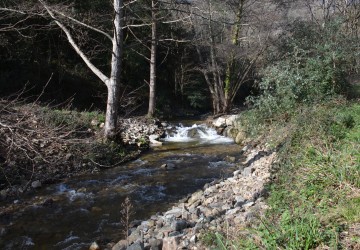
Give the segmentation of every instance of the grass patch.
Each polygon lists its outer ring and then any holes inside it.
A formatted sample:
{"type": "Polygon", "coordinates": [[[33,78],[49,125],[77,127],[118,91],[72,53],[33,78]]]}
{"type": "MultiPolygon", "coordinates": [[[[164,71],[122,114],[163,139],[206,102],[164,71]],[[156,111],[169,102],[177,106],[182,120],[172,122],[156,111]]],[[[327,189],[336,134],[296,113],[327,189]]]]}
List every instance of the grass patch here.
{"type": "Polygon", "coordinates": [[[96,111],[88,112],[81,112],[72,110],[60,109],[54,109],[45,107],[41,107],[36,114],[42,118],[42,122],[49,126],[56,127],[65,127],[69,129],[75,130],[79,130],[86,129],[90,127],[94,128],[101,123],[105,122],[105,114],[96,111]]]}
{"type": "MultiPolygon", "coordinates": [[[[282,114],[267,120],[258,119],[256,112],[251,111],[244,115],[242,125],[250,136],[256,137],[274,147],[280,145],[279,162],[274,166],[277,170],[272,183],[267,186],[270,192],[267,202],[270,207],[264,218],[259,219],[258,224],[248,231],[251,237],[236,239],[238,249],[346,249],[354,247],[358,244],[359,237],[350,230],[353,225],[360,222],[360,104],[356,102],[348,102],[342,99],[334,99],[326,103],[317,104],[312,106],[300,106],[293,112],[286,115],[282,114]],[[343,241],[346,237],[346,245],[343,241]]],[[[217,244],[221,250],[221,244],[217,244]]]]}

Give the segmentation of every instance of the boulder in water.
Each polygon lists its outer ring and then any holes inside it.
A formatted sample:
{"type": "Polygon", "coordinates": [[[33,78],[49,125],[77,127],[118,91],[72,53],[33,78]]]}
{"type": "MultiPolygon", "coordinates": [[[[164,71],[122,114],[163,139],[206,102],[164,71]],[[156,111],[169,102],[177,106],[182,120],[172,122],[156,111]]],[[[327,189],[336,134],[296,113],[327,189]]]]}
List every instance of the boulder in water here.
{"type": "Polygon", "coordinates": [[[176,168],[175,164],[171,163],[164,163],[166,164],[162,164],[160,167],[161,169],[170,170],[176,169],[176,168]]]}
{"type": "Polygon", "coordinates": [[[197,128],[192,128],[187,131],[187,136],[190,138],[200,138],[200,136],[199,132],[197,128]]]}
{"type": "Polygon", "coordinates": [[[214,121],[213,122],[213,126],[218,127],[224,127],[228,126],[226,124],[226,119],[224,117],[220,117],[214,121]]]}
{"type": "Polygon", "coordinates": [[[150,146],[154,147],[161,146],[162,146],[162,142],[158,141],[158,140],[160,136],[156,134],[151,135],[149,136],[150,146]]]}

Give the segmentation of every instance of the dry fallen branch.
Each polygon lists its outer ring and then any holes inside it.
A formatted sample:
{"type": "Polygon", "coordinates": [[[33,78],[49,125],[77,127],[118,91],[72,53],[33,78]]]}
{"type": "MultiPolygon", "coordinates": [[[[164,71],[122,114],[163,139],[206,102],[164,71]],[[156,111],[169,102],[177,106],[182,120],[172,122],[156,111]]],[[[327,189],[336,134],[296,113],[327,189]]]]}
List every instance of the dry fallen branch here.
{"type": "Polygon", "coordinates": [[[65,167],[73,164],[69,160],[71,155],[82,154],[80,145],[90,144],[87,140],[89,136],[88,128],[82,127],[77,128],[64,123],[53,124],[49,124],[51,118],[45,118],[53,111],[48,108],[41,107],[34,103],[30,104],[20,104],[16,98],[14,101],[0,101],[0,166],[1,170],[0,179],[1,182],[7,182],[6,186],[11,186],[15,183],[23,183],[23,190],[25,190],[31,183],[36,172],[42,172],[38,169],[42,169],[46,172],[52,168],[54,172],[58,172],[65,167]]]}

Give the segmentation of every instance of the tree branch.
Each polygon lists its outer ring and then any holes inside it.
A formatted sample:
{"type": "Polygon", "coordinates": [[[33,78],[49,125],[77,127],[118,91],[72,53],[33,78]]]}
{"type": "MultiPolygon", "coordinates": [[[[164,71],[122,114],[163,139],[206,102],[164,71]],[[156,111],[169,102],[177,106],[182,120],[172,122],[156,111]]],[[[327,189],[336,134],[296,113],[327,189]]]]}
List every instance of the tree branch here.
{"type": "Polygon", "coordinates": [[[4,8],[0,7],[0,11],[3,11],[12,12],[25,15],[26,13],[26,12],[14,9],[8,8],[4,8]]]}
{"type": "Polygon", "coordinates": [[[74,18],[69,16],[64,13],[57,10],[54,10],[54,12],[74,22],[75,23],[80,25],[97,32],[103,35],[112,41],[112,37],[107,33],[101,30],[90,25],[84,23],[74,18]]]}
{"type": "Polygon", "coordinates": [[[108,85],[109,79],[106,75],[101,72],[95,65],[91,63],[90,59],[85,55],[76,43],[73,38],[70,32],[61,22],[57,20],[54,14],[47,4],[42,0],[38,0],[46,10],[51,17],[55,22],[63,31],[66,35],[68,41],[74,49],[76,53],[80,56],[88,67],[101,81],[107,85],[108,85]]]}

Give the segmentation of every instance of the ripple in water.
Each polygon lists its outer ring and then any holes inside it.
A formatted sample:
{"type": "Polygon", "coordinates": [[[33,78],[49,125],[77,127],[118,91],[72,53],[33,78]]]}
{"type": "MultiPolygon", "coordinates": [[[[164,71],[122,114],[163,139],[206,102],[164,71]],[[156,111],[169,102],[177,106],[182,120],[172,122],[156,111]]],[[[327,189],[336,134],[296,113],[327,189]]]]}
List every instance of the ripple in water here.
{"type": "Polygon", "coordinates": [[[166,195],[163,191],[167,190],[166,189],[166,187],[161,185],[159,186],[143,186],[138,189],[135,193],[136,193],[135,199],[139,201],[154,201],[163,200],[166,196],[166,195]]]}

